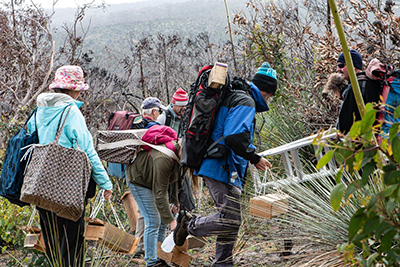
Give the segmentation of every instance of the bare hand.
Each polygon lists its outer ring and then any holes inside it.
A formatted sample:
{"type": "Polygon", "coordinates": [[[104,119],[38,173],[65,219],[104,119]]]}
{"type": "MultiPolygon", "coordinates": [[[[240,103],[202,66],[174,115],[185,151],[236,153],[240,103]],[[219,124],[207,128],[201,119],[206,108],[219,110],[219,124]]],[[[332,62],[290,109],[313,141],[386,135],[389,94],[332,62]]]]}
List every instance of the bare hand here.
{"type": "Polygon", "coordinates": [[[259,162],[256,165],[255,163],[255,167],[259,170],[266,170],[268,168],[272,167],[272,164],[266,159],[265,158],[261,158],[259,162]]]}
{"type": "Polygon", "coordinates": [[[170,227],[172,231],[175,230],[175,229],[177,225],[177,221],[175,220],[173,220],[170,225],[170,227]]]}
{"type": "Polygon", "coordinates": [[[173,205],[171,210],[173,214],[177,214],[179,211],[179,207],[175,205],[173,205]]]}
{"type": "Polygon", "coordinates": [[[106,190],[105,189],[104,194],[105,199],[109,200],[110,199],[112,194],[112,190],[106,190]]]}

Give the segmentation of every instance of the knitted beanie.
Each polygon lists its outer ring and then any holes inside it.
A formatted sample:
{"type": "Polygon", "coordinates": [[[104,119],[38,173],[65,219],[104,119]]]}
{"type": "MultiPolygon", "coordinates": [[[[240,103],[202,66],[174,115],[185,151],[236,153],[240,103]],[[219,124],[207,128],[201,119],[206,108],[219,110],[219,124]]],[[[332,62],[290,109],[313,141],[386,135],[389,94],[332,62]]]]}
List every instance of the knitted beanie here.
{"type": "Polygon", "coordinates": [[[173,105],[182,106],[186,106],[188,102],[189,98],[187,93],[181,88],[179,88],[174,94],[172,99],[172,103],[173,105]]]}
{"type": "MultiPolygon", "coordinates": [[[[363,65],[362,58],[361,54],[355,50],[353,49],[351,49],[350,52],[353,63],[353,66],[358,69],[362,70],[363,65]]],[[[343,52],[338,56],[337,62],[343,63],[346,64],[343,52]]]]}
{"type": "Polygon", "coordinates": [[[276,71],[270,67],[269,63],[266,62],[262,64],[262,65],[258,70],[254,77],[253,76],[252,82],[256,85],[259,90],[267,92],[272,94],[274,96],[277,89],[277,82],[276,71]]]}

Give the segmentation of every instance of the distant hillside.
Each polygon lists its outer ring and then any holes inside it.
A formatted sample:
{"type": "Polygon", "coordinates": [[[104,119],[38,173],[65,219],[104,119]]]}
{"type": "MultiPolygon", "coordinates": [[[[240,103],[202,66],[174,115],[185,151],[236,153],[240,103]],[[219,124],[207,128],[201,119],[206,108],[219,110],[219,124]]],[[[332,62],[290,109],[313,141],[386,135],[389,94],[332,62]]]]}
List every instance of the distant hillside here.
{"type": "MultiPolygon", "coordinates": [[[[86,25],[90,22],[91,26],[85,41],[85,50],[90,49],[98,53],[106,46],[116,49],[120,49],[127,51],[128,47],[127,38],[137,39],[143,36],[156,34],[160,32],[164,34],[169,34],[176,33],[183,37],[193,37],[202,32],[208,32],[211,36],[213,42],[224,42],[229,40],[229,36],[226,34],[227,22],[224,1],[220,0],[208,0],[202,1],[194,0],[190,1],[178,0],[152,0],[135,3],[112,5],[103,10],[89,10],[86,15],[84,21],[86,25]]],[[[61,37],[64,33],[59,27],[65,22],[72,24],[75,9],[63,9],[57,11],[53,21],[53,27],[60,29],[54,34],[58,47],[61,43],[61,37]]],[[[245,8],[245,0],[228,0],[231,16],[234,10],[245,8]]]]}

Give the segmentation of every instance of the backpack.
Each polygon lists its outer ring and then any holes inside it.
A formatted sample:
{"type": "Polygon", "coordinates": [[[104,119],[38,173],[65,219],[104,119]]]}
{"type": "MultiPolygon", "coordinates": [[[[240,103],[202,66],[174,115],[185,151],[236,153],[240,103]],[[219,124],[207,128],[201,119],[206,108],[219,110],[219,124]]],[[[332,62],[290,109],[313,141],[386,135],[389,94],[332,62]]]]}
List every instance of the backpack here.
{"type": "Polygon", "coordinates": [[[134,113],[126,111],[118,111],[111,113],[109,117],[108,130],[121,130],[138,129],[142,129],[146,127],[148,123],[148,120],[144,118],[139,114],[134,113]]]}
{"type": "Polygon", "coordinates": [[[378,59],[373,59],[369,64],[366,71],[366,75],[371,79],[380,81],[383,87],[382,92],[382,103],[385,104],[385,108],[381,108],[382,111],[379,118],[382,122],[384,114],[386,121],[386,114],[394,111],[393,107],[398,107],[400,100],[398,94],[400,94],[399,90],[399,86],[400,70],[394,70],[394,67],[380,62],[378,59]]]}
{"type": "Polygon", "coordinates": [[[191,179],[189,174],[187,172],[185,175],[178,185],[178,193],[179,201],[181,209],[189,211],[192,211],[196,206],[193,194],[192,185],[191,179]]]}
{"type": "MultiPolygon", "coordinates": [[[[117,111],[110,114],[108,122],[108,130],[120,130],[139,129],[143,129],[147,125],[148,121],[139,114],[127,111],[117,111]]],[[[115,176],[119,178],[125,178],[126,165],[117,163],[107,163],[107,170],[110,175],[115,176]]]]}
{"type": "Polygon", "coordinates": [[[207,148],[211,145],[211,135],[214,121],[219,107],[226,94],[229,92],[230,84],[229,75],[226,76],[225,85],[216,89],[207,86],[210,72],[214,65],[208,65],[201,69],[195,82],[191,86],[189,94],[189,100],[182,118],[179,132],[183,134],[182,141],[182,146],[181,163],[183,166],[196,169],[196,168],[200,167],[201,163],[207,152],[207,148]]]}
{"type": "MultiPolygon", "coordinates": [[[[146,133],[142,136],[141,140],[147,143],[155,145],[165,144],[166,147],[174,152],[176,152],[176,150],[175,146],[172,141],[177,140],[177,133],[171,128],[167,126],[163,125],[154,125],[146,131],[146,133]]],[[[151,151],[152,147],[146,145],[142,145],[142,149],[146,151],[151,151]]]]}
{"type": "MultiPolygon", "coordinates": [[[[361,118],[352,88],[350,84],[343,93],[343,101],[341,105],[336,127],[339,130],[346,135],[349,131],[354,122],[360,120],[361,118]]],[[[382,94],[382,85],[380,81],[374,80],[368,77],[365,72],[357,73],[357,82],[358,82],[364,103],[380,103],[380,97],[382,94]]]]}
{"type": "Polygon", "coordinates": [[[25,128],[30,118],[35,114],[35,126],[36,124],[36,113],[37,107],[31,113],[21,129],[9,140],[6,152],[1,176],[0,187],[0,195],[8,199],[12,203],[21,206],[30,205],[27,203],[20,201],[21,188],[23,183],[25,168],[29,160],[29,159],[23,157],[27,149],[27,146],[31,144],[35,144],[39,143],[37,128],[32,134],[28,134],[25,128]]]}
{"type": "Polygon", "coordinates": [[[386,101],[384,116],[384,121],[382,127],[383,132],[388,135],[391,125],[394,123],[400,122],[400,118],[394,118],[394,111],[400,104],[400,70],[396,70],[387,80],[388,87],[388,91],[386,101]]]}

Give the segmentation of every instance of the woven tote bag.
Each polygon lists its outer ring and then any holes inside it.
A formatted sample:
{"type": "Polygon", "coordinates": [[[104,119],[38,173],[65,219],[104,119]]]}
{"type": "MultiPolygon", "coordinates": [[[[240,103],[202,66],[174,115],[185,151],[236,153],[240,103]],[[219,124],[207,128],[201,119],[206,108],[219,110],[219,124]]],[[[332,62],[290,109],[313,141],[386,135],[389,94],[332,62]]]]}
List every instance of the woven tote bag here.
{"type": "Polygon", "coordinates": [[[91,174],[91,164],[85,152],[80,149],[77,142],[77,149],[64,147],[58,144],[59,139],[62,132],[71,107],[69,106],[66,115],[61,125],[61,123],[65,108],[60,118],[56,135],[54,142],[44,145],[34,145],[30,161],[27,167],[23,185],[21,192],[21,201],[33,204],[41,208],[54,212],[57,216],[65,218],[76,222],[83,214],[85,197],[91,174]]]}
{"type": "Polygon", "coordinates": [[[137,150],[142,144],[141,139],[147,129],[140,129],[138,130],[101,131],[98,131],[97,136],[97,151],[99,158],[108,162],[124,164],[130,164],[137,150]]]}

